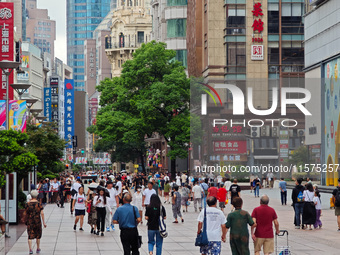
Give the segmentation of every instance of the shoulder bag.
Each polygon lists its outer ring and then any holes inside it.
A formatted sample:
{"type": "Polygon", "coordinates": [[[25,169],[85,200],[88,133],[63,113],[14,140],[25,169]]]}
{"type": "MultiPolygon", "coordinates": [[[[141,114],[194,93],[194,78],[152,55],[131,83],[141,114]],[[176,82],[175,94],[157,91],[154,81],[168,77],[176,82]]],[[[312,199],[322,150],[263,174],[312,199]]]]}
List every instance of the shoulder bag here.
{"type": "Polygon", "coordinates": [[[206,209],[205,207],[204,212],[203,227],[203,231],[200,232],[197,236],[195,242],[195,246],[204,246],[208,245],[209,241],[208,240],[206,226],[207,222],[206,217],[206,209]]]}
{"type": "Polygon", "coordinates": [[[138,244],[138,248],[141,248],[142,243],[143,244],[142,240],[142,236],[139,235],[136,221],[137,220],[136,213],[134,207],[136,206],[132,206],[133,211],[135,219],[136,229],[137,229],[137,233],[138,239],[137,237],[138,244]]]}
{"type": "Polygon", "coordinates": [[[168,232],[166,230],[166,225],[164,221],[163,212],[162,208],[164,207],[162,205],[160,208],[159,226],[159,231],[160,235],[162,238],[166,238],[168,236],[168,232]]]}

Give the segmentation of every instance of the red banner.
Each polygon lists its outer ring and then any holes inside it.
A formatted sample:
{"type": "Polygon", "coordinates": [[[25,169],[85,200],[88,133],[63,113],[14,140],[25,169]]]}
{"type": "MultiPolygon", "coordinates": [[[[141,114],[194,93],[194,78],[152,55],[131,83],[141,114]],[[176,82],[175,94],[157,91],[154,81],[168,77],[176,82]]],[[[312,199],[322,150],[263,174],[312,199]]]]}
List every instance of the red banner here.
{"type": "MultiPolygon", "coordinates": [[[[14,50],[15,52],[14,45],[14,4],[10,2],[0,2],[0,32],[1,36],[0,45],[0,61],[6,60],[9,61],[14,61],[14,50]]],[[[2,74],[0,78],[1,80],[1,84],[0,99],[5,99],[6,93],[6,78],[5,74],[1,71],[2,74]]],[[[9,99],[13,101],[13,88],[9,86],[9,99]]],[[[8,85],[13,84],[14,80],[13,72],[9,77],[8,85]]]]}
{"type": "Polygon", "coordinates": [[[214,141],[213,144],[214,149],[212,150],[216,153],[223,154],[246,154],[247,152],[247,142],[245,141],[214,141]]]}

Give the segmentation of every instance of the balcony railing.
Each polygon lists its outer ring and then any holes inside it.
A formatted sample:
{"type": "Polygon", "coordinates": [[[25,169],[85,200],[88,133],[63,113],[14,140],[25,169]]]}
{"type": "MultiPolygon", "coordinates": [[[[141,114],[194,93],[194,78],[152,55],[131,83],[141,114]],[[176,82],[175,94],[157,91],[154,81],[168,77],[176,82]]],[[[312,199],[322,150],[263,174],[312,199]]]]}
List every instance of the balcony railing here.
{"type": "Polygon", "coordinates": [[[114,42],[112,43],[110,38],[107,37],[105,43],[105,49],[107,50],[112,49],[116,49],[133,48],[137,48],[141,47],[142,43],[138,42],[127,42],[122,44],[114,42]]]}

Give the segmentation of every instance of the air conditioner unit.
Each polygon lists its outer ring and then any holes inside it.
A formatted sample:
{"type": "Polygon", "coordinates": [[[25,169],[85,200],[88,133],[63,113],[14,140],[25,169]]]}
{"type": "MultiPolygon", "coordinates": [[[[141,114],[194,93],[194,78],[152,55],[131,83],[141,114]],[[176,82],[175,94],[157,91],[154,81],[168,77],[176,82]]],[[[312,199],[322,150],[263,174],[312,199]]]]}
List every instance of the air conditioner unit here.
{"type": "Polygon", "coordinates": [[[270,136],[270,127],[268,126],[262,126],[261,129],[261,136],[270,136]]]}
{"type": "Polygon", "coordinates": [[[277,127],[272,127],[272,137],[278,137],[279,135],[279,128],[277,127]]]}
{"type": "Polygon", "coordinates": [[[298,137],[303,137],[305,134],[305,129],[298,129],[297,131],[298,137]]]}
{"type": "Polygon", "coordinates": [[[251,127],[251,137],[260,137],[260,127],[251,127]]]}

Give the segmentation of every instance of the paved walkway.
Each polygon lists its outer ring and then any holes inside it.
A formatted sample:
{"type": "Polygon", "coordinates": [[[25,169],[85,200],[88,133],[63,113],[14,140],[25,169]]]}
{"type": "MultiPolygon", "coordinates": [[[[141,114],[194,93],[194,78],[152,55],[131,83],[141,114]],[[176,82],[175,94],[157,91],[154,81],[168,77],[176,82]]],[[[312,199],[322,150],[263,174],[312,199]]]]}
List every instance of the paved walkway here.
{"type": "MultiPolygon", "coordinates": [[[[119,229],[114,232],[106,233],[104,237],[91,235],[89,225],[84,224],[85,232],[73,231],[74,216],[71,216],[69,212],[69,204],[66,204],[66,209],[61,209],[54,205],[47,205],[45,208],[45,213],[47,224],[47,228],[43,230],[43,236],[41,242],[42,254],[55,255],[102,255],[123,254],[119,236],[119,229]]],[[[331,255],[339,254],[340,246],[340,233],[336,232],[337,228],[334,210],[329,209],[329,195],[323,193],[322,198],[324,209],[322,218],[323,224],[323,229],[310,231],[308,230],[295,230],[293,223],[293,211],[291,205],[282,206],[279,200],[279,191],[274,189],[270,190],[260,190],[260,194],[267,193],[271,198],[270,205],[276,209],[279,219],[280,225],[280,229],[285,229],[289,231],[289,243],[291,247],[292,254],[307,254],[314,255],[324,254],[331,255]]],[[[185,223],[172,224],[171,210],[170,205],[166,204],[166,210],[169,215],[167,222],[169,236],[164,241],[162,254],[182,255],[191,254],[199,254],[199,248],[194,246],[194,242],[197,229],[197,215],[194,211],[192,204],[189,208],[189,212],[184,214],[185,223]]],[[[14,255],[28,254],[27,234],[25,231],[7,254],[14,255]]],[[[259,205],[259,199],[252,196],[249,191],[244,191],[242,195],[245,201],[244,209],[251,212],[254,207],[259,205]]],[[[147,254],[147,227],[144,225],[139,226],[139,231],[143,238],[143,244],[140,252],[142,255],[147,254]]],[[[231,254],[228,242],[223,244],[222,250],[222,254],[231,254]]],[[[279,245],[283,245],[285,240],[284,238],[279,238],[279,245]]],[[[253,245],[251,241],[250,248],[253,254],[253,245]]],[[[230,210],[229,204],[226,211],[230,210]]]]}

